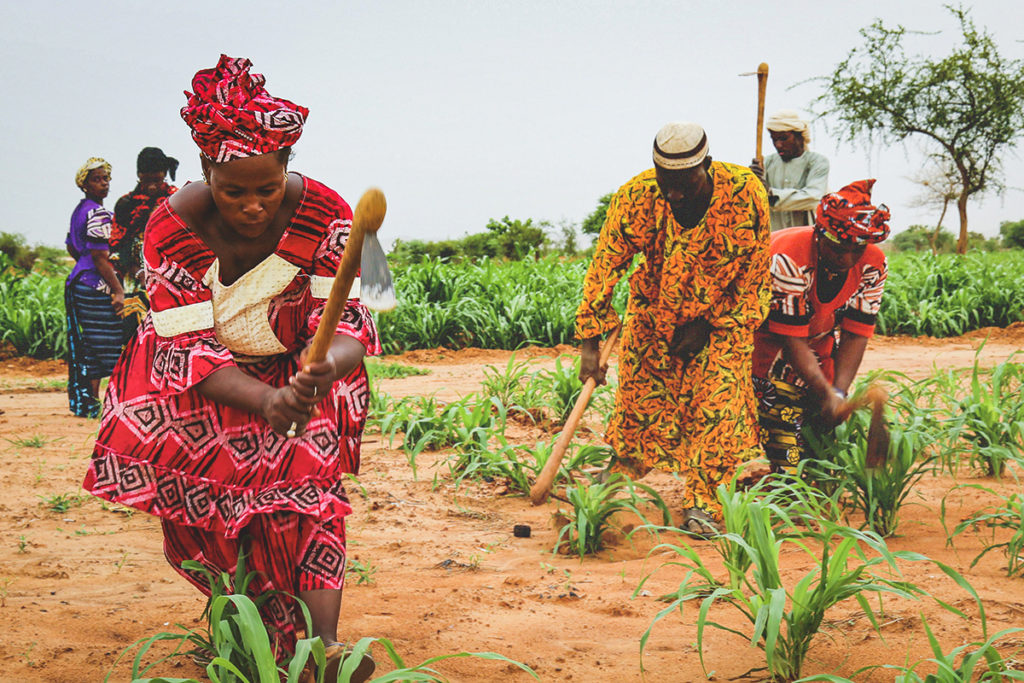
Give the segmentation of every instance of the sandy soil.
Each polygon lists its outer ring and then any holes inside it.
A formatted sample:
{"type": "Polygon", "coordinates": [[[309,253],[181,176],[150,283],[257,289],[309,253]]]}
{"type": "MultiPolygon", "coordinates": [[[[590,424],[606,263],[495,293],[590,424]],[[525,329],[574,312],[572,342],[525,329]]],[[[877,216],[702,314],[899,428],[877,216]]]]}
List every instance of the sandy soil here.
{"type": "MultiPolygon", "coordinates": [[[[583,560],[551,554],[557,534],[551,520],[559,501],[533,508],[524,497],[503,495],[501,482],[454,488],[446,477],[442,454],[421,455],[419,481],[414,481],[403,454],[376,434],[366,435],[359,488],[351,491],[355,512],[349,519],[350,556],[376,568],[372,585],[348,584],[344,599],[341,634],[346,638],[373,636],[390,638],[408,663],[459,651],[496,651],[531,665],[544,681],[641,681],[639,639],[664,604],[655,598],[678,587],[683,572],[663,563],[672,558],[664,551],[648,555],[652,541],[614,539],[609,550],[583,560]],[[513,538],[514,524],[531,525],[532,538],[513,538]],[[631,597],[640,580],[658,568],[639,596],[631,597]]],[[[0,359],[0,548],[0,681],[100,681],[123,648],[141,637],[196,624],[205,600],[173,572],[163,559],[158,521],[104,505],[79,489],[98,423],[68,416],[65,395],[53,387],[65,375],[62,363],[0,359]],[[70,507],[58,514],[43,502],[65,494],[70,507]]],[[[968,619],[953,616],[930,601],[886,600],[881,639],[852,602],[834,607],[811,649],[806,673],[850,675],[865,665],[912,662],[930,656],[920,617],[925,616],[946,650],[981,637],[981,620],[971,598],[932,564],[918,562],[904,565],[904,576],[966,612],[968,619]]],[[[1005,559],[995,551],[970,568],[986,537],[965,534],[949,549],[939,518],[941,500],[959,482],[945,476],[925,478],[912,494],[892,549],[918,551],[963,571],[985,601],[989,632],[1024,624],[1022,583],[1004,576],[1005,559]]],[[[505,366],[508,352],[423,350],[388,359],[429,369],[430,375],[381,381],[378,388],[395,396],[432,393],[450,399],[477,391],[486,365],[505,366]]],[[[871,342],[863,370],[884,368],[924,377],[934,367],[967,366],[986,337],[984,332],[953,340],[877,338],[871,342]]],[[[662,619],[654,629],[643,660],[648,681],[704,681],[696,647],[695,608],[662,619]]],[[[712,630],[706,637],[705,661],[715,680],[731,680],[760,665],[760,652],[736,636],[712,630]]],[[[454,681],[531,680],[525,675],[498,663],[461,658],[437,666],[454,681]]],[[[990,330],[980,358],[987,363],[1003,360],[1022,347],[1024,329],[990,330]]],[[[958,520],[990,501],[975,492],[949,496],[949,519],[958,520]]],[[[165,664],[151,674],[179,677],[202,675],[190,661],[165,664]]],[[[782,555],[787,576],[801,577],[812,564],[797,551],[782,555]]],[[[549,367],[564,348],[520,351],[539,367],[549,367]]],[[[517,427],[513,438],[524,444],[551,437],[540,429],[517,427]]],[[[1024,662],[1024,637],[1010,637],[1003,652],[1024,662]]],[[[1011,491],[1013,486],[964,474],[959,479],[1011,491]]],[[[725,607],[714,614],[725,624],[746,627],[725,607]]],[[[892,671],[857,675],[862,681],[890,681],[892,671]]],[[[650,476],[648,482],[671,495],[671,479],[650,476]]],[[[127,680],[127,667],[120,665],[110,680],[127,680]]]]}

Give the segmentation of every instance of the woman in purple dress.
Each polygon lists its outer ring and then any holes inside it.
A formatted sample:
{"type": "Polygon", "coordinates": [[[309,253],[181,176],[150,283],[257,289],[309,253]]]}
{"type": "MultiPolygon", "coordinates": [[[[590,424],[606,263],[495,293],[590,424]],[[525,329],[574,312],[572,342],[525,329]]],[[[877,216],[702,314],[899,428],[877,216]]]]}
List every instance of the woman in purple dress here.
{"type": "Polygon", "coordinates": [[[99,390],[100,379],[109,376],[121,352],[123,335],[121,317],[124,300],[123,287],[109,259],[112,213],[103,207],[103,202],[109,191],[111,165],[101,158],[89,158],[76,174],[76,185],[86,194],[72,213],[66,244],[69,254],[77,261],[65,283],[65,304],[68,326],[69,355],[68,364],[69,370],[68,393],[71,412],[80,417],[97,417],[100,409],[99,390]]]}

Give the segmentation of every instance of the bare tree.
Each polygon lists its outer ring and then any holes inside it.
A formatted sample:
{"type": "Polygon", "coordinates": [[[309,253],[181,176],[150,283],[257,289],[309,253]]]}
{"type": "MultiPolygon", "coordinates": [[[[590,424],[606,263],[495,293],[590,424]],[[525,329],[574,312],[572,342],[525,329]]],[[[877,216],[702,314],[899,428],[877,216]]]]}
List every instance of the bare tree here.
{"type": "Polygon", "coordinates": [[[919,208],[940,209],[940,214],[934,230],[929,240],[933,253],[938,253],[938,241],[944,219],[951,202],[955,202],[961,193],[959,171],[949,163],[948,159],[940,155],[931,155],[928,163],[911,176],[910,180],[921,186],[922,192],[910,199],[909,206],[919,208]]]}

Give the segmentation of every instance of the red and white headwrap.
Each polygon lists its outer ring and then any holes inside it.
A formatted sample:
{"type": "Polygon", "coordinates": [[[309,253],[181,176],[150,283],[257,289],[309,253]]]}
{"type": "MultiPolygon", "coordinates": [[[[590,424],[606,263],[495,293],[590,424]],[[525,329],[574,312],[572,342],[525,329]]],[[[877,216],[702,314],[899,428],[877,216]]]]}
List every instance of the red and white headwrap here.
{"type": "Polygon", "coordinates": [[[890,229],[888,222],[890,215],[889,209],[883,204],[877,206],[871,205],[871,189],[876,179],[868,179],[854,182],[836,192],[825,195],[816,208],[815,232],[836,242],[863,244],[883,242],[889,235],[890,229]]]}
{"type": "Polygon", "coordinates": [[[217,163],[274,152],[294,144],[300,136],[309,110],[290,101],[273,97],[264,89],[265,79],[262,74],[249,73],[252,62],[245,58],[231,58],[222,54],[216,68],[198,71],[191,82],[194,93],[185,91],[189,103],[181,109],[181,116],[191,129],[193,138],[205,156],[217,163]]]}

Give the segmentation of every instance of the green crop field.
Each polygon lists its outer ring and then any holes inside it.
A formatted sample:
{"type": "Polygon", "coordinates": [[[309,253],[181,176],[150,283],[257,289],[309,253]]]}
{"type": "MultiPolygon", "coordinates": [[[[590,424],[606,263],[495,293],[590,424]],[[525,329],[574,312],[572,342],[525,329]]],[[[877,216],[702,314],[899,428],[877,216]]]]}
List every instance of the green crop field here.
{"type": "MultiPolygon", "coordinates": [[[[399,305],[395,311],[377,317],[386,354],[433,347],[515,349],[528,344],[547,346],[573,342],[573,322],[588,261],[551,258],[510,262],[485,259],[475,263],[426,262],[395,267],[394,274],[399,305]]],[[[890,272],[878,322],[880,334],[947,337],[990,326],[1002,327],[1024,319],[1024,251],[977,252],[966,256],[901,253],[890,258],[890,272]]],[[[63,297],[64,274],[23,273],[5,263],[0,263],[0,341],[13,347],[15,353],[40,358],[63,358],[67,350],[63,297]]],[[[625,305],[627,289],[623,282],[616,290],[615,305],[621,311],[625,305]]]]}

